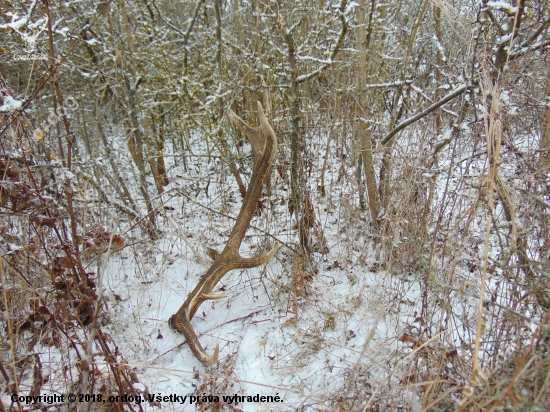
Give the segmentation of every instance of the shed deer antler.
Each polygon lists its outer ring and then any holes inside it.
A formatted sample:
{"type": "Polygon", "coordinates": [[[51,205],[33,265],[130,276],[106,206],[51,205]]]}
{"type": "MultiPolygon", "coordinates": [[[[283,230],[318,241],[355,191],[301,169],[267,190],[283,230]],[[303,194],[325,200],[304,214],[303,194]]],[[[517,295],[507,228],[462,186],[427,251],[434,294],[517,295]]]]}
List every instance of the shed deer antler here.
{"type": "Polygon", "coordinates": [[[246,136],[251,143],[254,161],[253,172],[247,192],[234,226],[225,247],[222,252],[213,254],[214,262],[208,270],[201,278],[198,284],[189,295],[177,313],[170,318],[170,325],[183,333],[195,357],[205,366],[210,366],[217,363],[220,345],[216,345],[213,355],[208,355],[201,345],[191,324],[191,320],[199,307],[204,301],[223,298],[227,295],[213,293],[213,289],[226,273],[234,269],[242,269],[256,267],[269,261],[277,252],[279,244],[275,245],[268,253],[252,258],[244,258],[240,256],[239,249],[261,195],[263,184],[269,177],[276,153],[277,147],[277,139],[275,134],[264,114],[261,104],[257,101],[260,124],[256,129],[248,125],[232,111],[229,111],[229,117],[233,122],[246,136]]]}

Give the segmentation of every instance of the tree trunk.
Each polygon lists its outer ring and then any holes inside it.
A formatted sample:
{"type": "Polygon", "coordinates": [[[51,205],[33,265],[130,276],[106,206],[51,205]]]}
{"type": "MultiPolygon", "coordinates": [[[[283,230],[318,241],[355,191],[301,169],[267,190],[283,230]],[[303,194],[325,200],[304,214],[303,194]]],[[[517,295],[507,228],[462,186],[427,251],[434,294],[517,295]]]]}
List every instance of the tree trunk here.
{"type": "Polygon", "coordinates": [[[367,36],[366,9],[365,0],[359,0],[359,6],[357,10],[357,47],[358,51],[357,72],[357,101],[359,105],[359,118],[357,124],[357,134],[361,150],[361,154],[365,176],[369,208],[375,229],[379,231],[380,225],[377,219],[381,211],[378,195],[378,190],[373,162],[371,136],[371,123],[367,120],[373,116],[368,102],[366,85],[367,81],[367,36]]]}
{"type": "Polygon", "coordinates": [[[291,104],[290,112],[292,129],[291,135],[291,210],[296,218],[300,245],[304,251],[310,250],[311,242],[310,229],[313,225],[314,220],[314,216],[310,216],[313,209],[309,207],[304,207],[305,204],[311,205],[304,180],[304,173],[302,166],[301,152],[303,145],[300,132],[301,126],[299,99],[299,86],[297,80],[296,56],[295,52],[294,41],[291,34],[287,32],[285,35],[285,39],[287,46],[287,56],[289,61],[291,76],[290,88],[291,104]]]}
{"type": "Polygon", "coordinates": [[[126,75],[124,78],[128,99],[129,113],[130,121],[132,128],[132,137],[134,138],[135,146],[135,159],[139,177],[139,187],[145,201],[148,217],[148,225],[147,230],[150,237],[155,238],[157,234],[155,213],[148,191],[145,169],[143,137],[139,126],[139,122],[137,116],[137,109],[135,100],[134,91],[126,75]]]}

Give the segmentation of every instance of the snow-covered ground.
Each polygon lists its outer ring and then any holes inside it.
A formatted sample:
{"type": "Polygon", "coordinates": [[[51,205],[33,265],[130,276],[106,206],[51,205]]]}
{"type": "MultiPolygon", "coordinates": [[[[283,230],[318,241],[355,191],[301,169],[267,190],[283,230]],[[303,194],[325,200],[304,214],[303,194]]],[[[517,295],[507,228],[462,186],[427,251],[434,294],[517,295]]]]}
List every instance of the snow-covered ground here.
{"type": "MultiPolygon", "coordinates": [[[[429,272],[427,280],[420,277],[426,274],[380,270],[383,264],[369,226],[368,211],[361,211],[352,184],[353,172],[345,172],[345,159],[333,156],[326,172],[326,198],[310,188],[318,222],[328,243],[328,254],[315,254],[314,267],[295,261],[296,228],[288,210],[289,184],[276,170],[272,173],[271,196],[264,199],[265,208],[252,221],[240,250],[243,256],[252,256],[270,248],[277,239],[282,245],[277,255],[263,267],[229,272],[215,289],[229,295],[226,299],[205,302],[191,321],[203,346],[210,354],[217,343],[220,347],[220,362],[208,369],[194,358],[182,335],[169,328],[167,319],[175,313],[211,263],[205,248],[223,249],[242,203],[235,180],[221,160],[208,156],[206,141],[197,135],[192,143],[195,153],[188,159],[186,170],[166,155],[170,181],[163,194],[153,199],[161,235],[156,242],[137,236],[133,221],[109,221],[107,212],[100,221],[110,232],[123,234],[127,245],[120,251],[87,261],[89,270],[95,273],[106,303],[102,328],[130,368],[135,370],[144,410],[207,410],[208,404],[227,410],[260,411],[328,410],[357,411],[368,405],[388,410],[422,410],[419,388],[423,378],[418,371],[429,370],[431,362],[441,362],[448,377],[461,385],[467,376],[444,359],[448,352],[470,361],[475,333],[475,311],[479,282],[459,267],[465,262],[479,263],[483,257],[483,221],[480,216],[468,237],[461,236],[462,224],[452,225],[445,242],[434,244],[456,250],[450,261],[438,262],[435,257],[433,267],[441,266],[441,273],[429,272]],[[429,300],[429,319],[423,319],[421,282],[426,281],[435,296],[448,296],[453,289],[453,305],[429,300]],[[420,338],[420,328],[428,321],[433,328],[430,339],[420,338]]],[[[39,351],[52,378],[42,390],[66,394],[77,380],[55,366],[64,363],[55,347],[41,347],[39,351]]],[[[123,138],[112,139],[122,164],[131,165],[123,138]]],[[[125,178],[136,198],[140,198],[132,168],[125,167],[125,178]]],[[[446,190],[446,174],[441,172],[435,183],[436,198],[446,190]]],[[[392,246],[399,248],[406,239],[396,224],[392,246]]],[[[483,159],[469,167],[473,180],[477,179],[482,170],[483,159]]],[[[106,377],[109,370],[101,355],[93,356],[106,377]]],[[[497,291],[499,286],[489,275],[487,293],[497,291]]],[[[240,171],[245,183],[250,178],[249,164],[240,171]]],[[[471,199],[464,196],[456,210],[467,208],[471,199]]],[[[284,164],[284,142],[280,142],[279,164],[284,164]]],[[[319,154],[326,143],[322,138],[316,148],[319,154]]],[[[21,388],[32,388],[32,382],[23,381],[21,388]]],[[[319,157],[314,165],[318,171],[323,161],[319,157]]],[[[487,343],[481,350],[493,350],[493,344],[487,343]]],[[[450,177],[452,186],[461,177],[450,177]]],[[[247,157],[247,143],[240,151],[247,157]]],[[[491,326],[490,313],[484,321],[491,326]]],[[[452,219],[453,208],[445,215],[452,219]]],[[[506,305],[499,297],[495,303],[506,305]]],[[[492,260],[499,257],[490,252],[492,260]]]]}
{"type": "MultiPolygon", "coordinates": [[[[360,233],[354,233],[342,224],[340,216],[349,206],[348,196],[317,199],[317,210],[330,250],[329,254],[317,257],[320,262],[317,274],[307,278],[304,296],[295,297],[291,291],[293,254],[291,222],[284,228],[273,228],[273,220],[283,221],[288,212],[280,200],[286,195],[286,189],[274,172],[272,207],[253,220],[252,225],[266,230],[283,244],[277,256],[264,267],[229,272],[218,286],[229,298],[203,304],[192,322],[207,353],[220,343],[220,361],[217,367],[205,368],[195,359],[182,336],[169,328],[167,319],[175,313],[211,263],[205,252],[205,247],[222,248],[233,223],[226,215],[236,216],[242,202],[233,179],[220,165],[203,163],[200,167],[190,167],[184,178],[197,179],[199,185],[193,189],[182,189],[181,179],[174,179],[163,196],[164,206],[169,206],[160,219],[165,236],[145,253],[141,242],[111,256],[103,271],[103,281],[113,320],[105,329],[119,346],[128,364],[136,367],[143,391],[161,396],[187,396],[184,402],[161,402],[163,408],[171,410],[194,410],[190,396],[217,395],[223,404],[223,396],[279,396],[280,402],[240,402],[236,407],[246,411],[331,410],[343,405],[345,410],[357,410],[383,387],[386,392],[394,381],[381,382],[393,366],[386,363],[396,355],[398,337],[409,327],[413,327],[418,308],[419,286],[415,280],[391,276],[383,271],[370,271],[368,262],[374,259],[370,242],[360,233]],[[381,387],[371,385],[379,378],[381,387]],[[221,184],[215,180],[221,173],[221,184]]],[[[258,248],[267,249],[274,241],[251,227],[241,248],[242,256],[253,256],[258,248]]],[[[334,180],[329,167],[327,181],[334,180]]],[[[416,403],[414,394],[408,402],[416,403]]]]}

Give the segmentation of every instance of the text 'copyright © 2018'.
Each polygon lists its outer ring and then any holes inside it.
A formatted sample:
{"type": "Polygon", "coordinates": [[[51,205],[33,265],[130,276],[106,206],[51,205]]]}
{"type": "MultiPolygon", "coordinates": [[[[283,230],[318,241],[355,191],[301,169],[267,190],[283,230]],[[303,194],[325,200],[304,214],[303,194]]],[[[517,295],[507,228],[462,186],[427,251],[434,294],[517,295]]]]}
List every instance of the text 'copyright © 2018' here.
{"type": "Polygon", "coordinates": [[[276,403],[285,401],[277,394],[273,395],[240,395],[236,394],[230,395],[209,395],[205,393],[201,395],[182,395],[174,394],[166,395],[159,393],[155,394],[147,394],[143,395],[139,394],[110,395],[94,394],[61,394],[39,395],[38,396],[11,394],[11,401],[15,403],[30,404],[48,404],[46,405],[69,403],[108,403],[118,403],[118,402],[139,404],[143,402],[172,403],[184,404],[207,403],[218,403],[222,402],[228,404],[251,403],[276,403]]]}

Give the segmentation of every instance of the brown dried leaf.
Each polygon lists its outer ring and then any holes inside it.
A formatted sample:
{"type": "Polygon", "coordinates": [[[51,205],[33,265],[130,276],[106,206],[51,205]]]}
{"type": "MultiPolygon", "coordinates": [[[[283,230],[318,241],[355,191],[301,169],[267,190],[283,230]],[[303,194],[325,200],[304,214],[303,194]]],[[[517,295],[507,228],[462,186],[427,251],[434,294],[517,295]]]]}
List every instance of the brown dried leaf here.
{"type": "Polygon", "coordinates": [[[125,245],[125,239],[121,236],[118,235],[114,235],[112,239],[112,243],[115,245],[117,249],[122,249],[125,245]]]}
{"type": "Polygon", "coordinates": [[[414,323],[418,323],[417,322],[421,323],[421,325],[425,325],[426,323],[423,317],[417,317],[416,319],[415,317],[414,323]]]}
{"type": "Polygon", "coordinates": [[[59,265],[65,268],[73,268],[75,265],[75,263],[73,259],[69,257],[62,257],[64,258],[60,258],[57,262],[59,265]]]}
{"type": "Polygon", "coordinates": [[[398,339],[399,342],[411,342],[415,344],[416,345],[414,346],[419,345],[419,340],[416,338],[407,333],[403,333],[398,339]]]}

